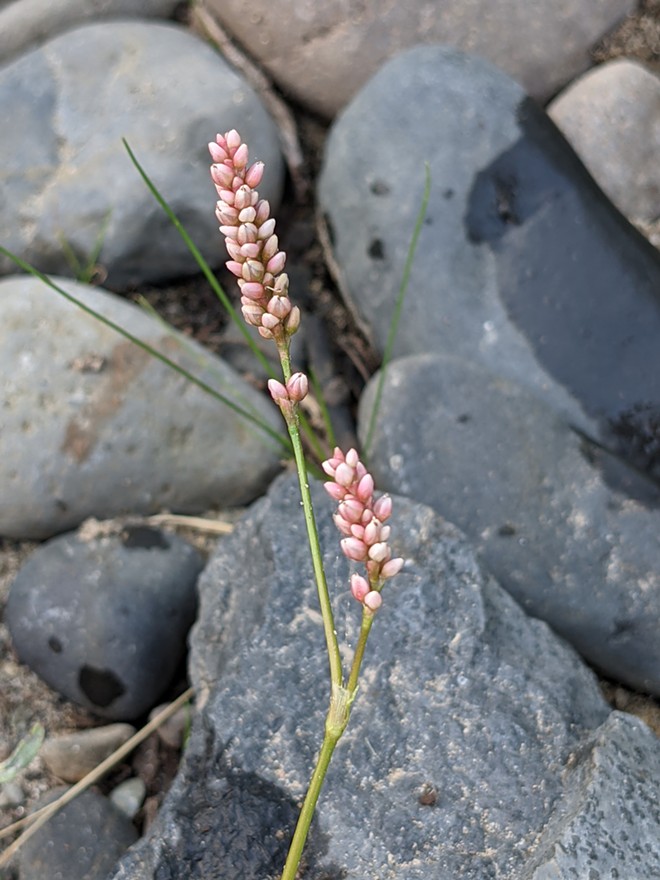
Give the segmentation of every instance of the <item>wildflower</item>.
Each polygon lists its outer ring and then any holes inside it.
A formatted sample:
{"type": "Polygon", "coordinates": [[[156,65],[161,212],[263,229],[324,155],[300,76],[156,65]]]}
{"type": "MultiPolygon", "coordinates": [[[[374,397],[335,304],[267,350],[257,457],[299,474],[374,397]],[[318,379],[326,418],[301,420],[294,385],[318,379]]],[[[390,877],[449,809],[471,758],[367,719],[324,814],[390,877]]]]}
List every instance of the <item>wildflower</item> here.
{"type": "Polygon", "coordinates": [[[260,161],[248,166],[248,149],[235,129],[223,135],[217,134],[216,141],[208,144],[212,160],[211,175],[219,197],[216,207],[216,214],[229,256],[226,266],[236,277],[241,293],[241,309],[247,323],[256,327],[262,336],[284,346],[301,322],[299,309],[292,305],[288,297],[289,278],[284,271],[287,256],[279,248],[274,219],[270,217],[270,206],[267,200],[260,199],[256,188],[262,180],[264,165],[260,161]]]}
{"type": "Polygon", "coordinates": [[[345,454],[336,447],[333,456],[322,464],[323,470],[332,480],[324,484],[326,491],[339,504],[333,519],[343,537],[340,543],[343,551],[349,560],[365,563],[367,576],[353,574],[351,578],[351,593],[367,609],[373,613],[379,608],[382,601],[380,593],[385,581],[398,573],[404,564],[403,558],[393,558],[389,544],[390,527],[384,524],[392,512],[392,499],[386,494],[374,500],[374,482],[354,448],[345,454]]]}

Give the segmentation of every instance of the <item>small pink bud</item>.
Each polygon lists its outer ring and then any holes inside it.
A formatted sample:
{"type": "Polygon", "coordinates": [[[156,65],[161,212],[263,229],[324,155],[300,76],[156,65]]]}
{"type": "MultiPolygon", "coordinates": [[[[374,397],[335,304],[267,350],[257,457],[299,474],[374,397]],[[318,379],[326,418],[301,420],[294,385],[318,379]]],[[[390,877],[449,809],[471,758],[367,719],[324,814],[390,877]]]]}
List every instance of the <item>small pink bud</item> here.
{"type": "Polygon", "coordinates": [[[289,395],[286,387],[282,383],[275,379],[269,379],[267,384],[271,396],[276,403],[279,404],[283,401],[288,401],[289,395]]]}
{"type": "Polygon", "coordinates": [[[350,535],[360,540],[364,543],[368,543],[364,539],[364,527],[358,524],[353,523],[350,527],[350,535]]]}
{"type": "MultiPolygon", "coordinates": [[[[219,230],[225,237],[230,239],[234,239],[239,231],[235,226],[236,225],[220,225],[219,230]]],[[[218,212],[216,209],[216,216],[218,216],[218,212]]],[[[222,220],[218,217],[221,223],[222,224],[222,220]]]]}
{"type": "MultiPolygon", "coordinates": [[[[224,138],[227,148],[231,151],[235,151],[239,147],[241,143],[241,139],[239,134],[235,128],[225,133],[224,138]]],[[[222,136],[218,135],[218,139],[222,136]]]]}
{"type": "Polygon", "coordinates": [[[381,594],[377,591],[370,591],[364,598],[363,602],[364,606],[372,612],[376,612],[380,608],[382,604],[382,598],[381,594]]]}
{"type": "Polygon", "coordinates": [[[383,495],[374,502],[373,507],[374,515],[382,522],[388,519],[392,511],[392,498],[388,495],[383,495]]]}
{"type": "Polygon", "coordinates": [[[338,465],[335,474],[335,481],[343,487],[348,488],[352,485],[354,478],[354,470],[349,465],[343,462],[338,465]]]}
{"type": "Polygon", "coordinates": [[[228,270],[233,274],[238,277],[242,277],[243,269],[243,264],[236,261],[230,260],[225,263],[228,270]]]}
{"type": "Polygon", "coordinates": [[[273,315],[266,312],[261,315],[261,325],[271,331],[272,331],[281,324],[280,319],[273,315]]]}
{"type": "Polygon", "coordinates": [[[274,338],[272,332],[263,326],[258,326],[258,333],[265,339],[270,340],[274,338]]]}
{"type": "Polygon", "coordinates": [[[218,202],[216,212],[216,216],[221,224],[236,226],[238,219],[238,212],[234,207],[226,205],[224,202],[218,202]]]}
{"type": "Polygon", "coordinates": [[[259,239],[262,240],[266,239],[273,235],[276,224],[275,218],[266,219],[260,223],[259,210],[259,205],[257,205],[257,212],[256,223],[259,228],[259,239]]]}
{"type": "Polygon", "coordinates": [[[222,163],[229,158],[228,154],[219,143],[215,143],[212,142],[208,144],[209,152],[214,163],[222,163]]]}
{"type": "Polygon", "coordinates": [[[264,269],[262,264],[257,260],[248,260],[243,264],[242,271],[242,276],[246,281],[253,282],[261,282],[264,274],[264,269]]]}
{"type": "Polygon", "coordinates": [[[215,164],[211,166],[211,177],[216,186],[227,189],[231,189],[231,185],[233,178],[233,170],[225,164],[215,164]]]}
{"type": "Polygon", "coordinates": [[[390,552],[388,544],[385,542],[379,542],[371,546],[368,551],[368,555],[370,559],[376,562],[384,562],[389,558],[390,552]]]}
{"type": "Polygon", "coordinates": [[[250,223],[246,223],[239,226],[236,231],[236,239],[241,246],[247,243],[257,241],[257,229],[255,225],[250,223]]]}
{"type": "Polygon", "coordinates": [[[367,547],[363,542],[353,537],[348,537],[341,540],[340,544],[343,552],[348,558],[354,561],[364,561],[367,557],[367,547]]]}
{"type": "Polygon", "coordinates": [[[290,312],[292,307],[290,300],[286,297],[275,295],[269,301],[267,307],[268,312],[280,319],[285,318],[290,312]]]}
{"type": "Polygon", "coordinates": [[[336,526],[340,533],[346,537],[352,537],[352,525],[346,521],[338,514],[333,514],[333,520],[336,526]]]}
{"type": "Polygon", "coordinates": [[[404,559],[399,557],[388,560],[382,567],[380,573],[381,577],[385,579],[393,577],[400,572],[404,564],[404,559]]]}
{"type": "Polygon", "coordinates": [[[376,543],[380,536],[380,528],[377,521],[372,520],[367,525],[363,527],[363,538],[366,544],[370,546],[376,543]]]}
{"type": "Polygon", "coordinates": [[[259,257],[261,248],[260,244],[256,243],[248,242],[241,246],[240,247],[240,254],[243,259],[255,259],[259,257]]]}
{"type": "Polygon", "coordinates": [[[308,378],[303,372],[296,372],[291,376],[286,385],[290,399],[299,402],[305,398],[308,392],[308,378]]]}
{"type": "Polygon", "coordinates": [[[365,598],[370,591],[370,586],[367,580],[362,576],[356,573],[352,575],[350,580],[351,592],[355,599],[360,602],[363,602],[365,598]]]}
{"type": "Polygon", "coordinates": [[[251,300],[259,302],[264,298],[265,293],[263,285],[258,282],[246,282],[242,285],[241,294],[251,300]]]}
{"type": "Polygon", "coordinates": [[[364,505],[356,499],[351,497],[343,501],[339,506],[338,511],[341,516],[349,522],[355,523],[359,523],[364,509],[364,505]]]}
{"type": "Polygon", "coordinates": [[[296,306],[294,306],[284,322],[284,327],[289,335],[293,335],[298,329],[300,325],[301,317],[300,309],[296,306]]]}
{"type": "Polygon", "coordinates": [[[277,253],[279,244],[277,235],[273,235],[263,240],[264,242],[262,252],[262,258],[267,262],[277,253]]]}
{"type": "Polygon", "coordinates": [[[256,217],[256,213],[254,207],[250,206],[249,207],[245,207],[239,212],[238,217],[239,222],[243,224],[254,223],[256,217]]]}
{"type": "Polygon", "coordinates": [[[245,177],[246,184],[253,189],[258,187],[262,180],[265,166],[263,162],[257,160],[247,171],[245,177]]]}
{"type": "Polygon", "coordinates": [[[336,467],[339,462],[335,459],[329,459],[321,463],[322,468],[325,473],[329,476],[334,478],[336,467]]]}
{"type": "Polygon", "coordinates": [[[346,454],[344,460],[351,468],[355,468],[359,461],[359,457],[357,451],[352,447],[346,454]]]}
{"type": "Polygon", "coordinates": [[[355,493],[360,500],[366,503],[371,499],[374,489],[374,483],[373,479],[369,473],[365,473],[360,480],[355,493]]]}
{"type": "Polygon", "coordinates": [[[243,304],[241,308],[245,321],[252,326],[261,326],[261,318],[263,314],[263,309],[259,306],[255,304],[243,304]]]}
{"type": "Polygon", "coordinates": [[[341,501],[344,497],[345,493],[345,489],[334,482],[330,482],[328,481],[323,484],[326,491],[333,499],[337,501],[341,501]]]}
{"type": "Polygon", "coordinates": [[[233,164],[236,169],[241,169],[246,167],[249,156],[247,144],[240,144],[233,156],[233,164]]]}
{"type": "Polygon", "coordinates": [[[279,251],[269,260],[266,266],[266,270],[270,272],[275,276],[282,272],[286,263],[286,255],[283,251],[279,251]]]}
{"type": "MultiPolygon", "coordinates": [[[[258,201],[255,207],[256,213],[256,218],[255,222],[258,227],[262,227],[270,217],[270,206],[268,201],[264,199],[258,201]]],[[[273,229],[275,224],[275,220],[273,220],[273,229]]]]}
{"type": "Polygon", "coordinates": [[[236,192],[231,203],[240,211],[239,218],[242,222],[253,222],[254,215],[243,218],[242,215],[245,209],[254,210],[251,206],[251,200],[252,192],[248,186],[242,185],[236,192]]]}

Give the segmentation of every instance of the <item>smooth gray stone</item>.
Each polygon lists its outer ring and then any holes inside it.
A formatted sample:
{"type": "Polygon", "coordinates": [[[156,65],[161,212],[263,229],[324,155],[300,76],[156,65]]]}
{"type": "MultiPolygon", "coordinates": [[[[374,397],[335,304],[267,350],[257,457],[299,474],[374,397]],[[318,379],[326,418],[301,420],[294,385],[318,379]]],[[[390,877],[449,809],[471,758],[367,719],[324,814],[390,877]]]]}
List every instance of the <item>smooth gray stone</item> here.
{"type": "Polygon", "coordinates": [[[179,0],[143,0],[137,5],[134,0],[60,0],[56,3],[45,3],[41,0],[5,0],[0,5],[0,62],[4,63],[28,48],[60,33],[69,27],[90,20],[98,21],[104,18],[130,17],[151,18],[169,18],[179,4],[179,0]]]}
{"type": "MultiPolygon", "coordinates": [[[[367,647],[362,683],[346,735],[336,751],[316,813],[306,857],[306,878],[416,880],[440,877],[473,880],[501,877],[532,878],[527,866],[536,843],[570,802],[598,811],[597,784],[588,800],[578,790],[583,765],[595,782],[616,775],[605,748],[590,768],[593,739],[607,741],[609,712],[592,673],[545,624],[527,617],[509,596],[481,572],[464,537],[430,509],[397,497],[392,521],[394,546],[409,562],[387,589],[367,647]]],[[[295,477],[280,478],[217,550],[201,580],[201,610],[192,635],[191,676],[197,691],[197,714],[180,773],[150,834],[121,861],[113,880],[170,880],[186,876],[253,880],[279,877],[298,801],[304,793],[322,733],[328,690],[325,650],[295,477]]],[[[645,850],[658,816],[651,813],[640,823],[635,806],[649,806],[657,782],[657,740],[638,738],[627,808],[615,829],[622,853],[609,853],[609,828],[592,830],[593,867],[608,877],[611,866],[624,866],[622,877],[647,876],[646,868],[656,864],[660,845],[645,850]]],[[[354,645],[360,611],[347,590],[348,563],[339,554],[330,501],[318,484],[312,486],[325,562],[342,643],[354,645]]],[[[630,762],[616,755],[625,771],[630,762]]]]}
{"type": "Polygon", "coordinates": [[[395,340],[394,354],[447,353],[483,363],[493,372],[523,384],[579,428],[660,480],[660,255],[622,217],[600,191],[555,126],[512,79],[480,59],[440,46],[412,49],[385,65],[357,96],[333,126],[327,142],[319,190],[320,206],[329,219],[336,259],[343,273],[349,303],[381,352],[384,348],[425,183],[424,163],[429,162],[432,184],[429,206],[413,265],[402,317],[395,340]]]}
{"type": "MultiPolygon", "coordinates": [[[[642,691],[660,694],[660,489],[653,483],[574,432],[526,389],[460,359],[437,355],[422,355],[399,359],[389,364],[368,458],[377,484],[386,490],[399,491],[431,506],[466,532],[491,572],[530,614],[546,621],[607,675],[642,691]]],[[[379,380],[374,376],[360,403],[359,432],[365,443],[379,380]]]]}
{"type": "MultiPolygon", "coordinates": [[[[68,803],[28,840],[19,851],[18,860],[21,880],[57,880],[62,877],[71,880],[105,880],[120,856],[138,837],[135,827],[108,799],[95,791],[87,790],[68,803]]],[[[44,806],[66,789],[61,788],[50,792],[37,806],[44,806]]]]}
{"type": "MultiPolygon", "coordinates": [[[[118,534],[89,539],[78,533],[59,536],[40,546],[26,561],[11,584],[4,617],[18,657],[54,689],[102,717],[118,721],[132,720],[149,711],[165,691],[185,654],[186,638],[197,609],[196,582],[204,563],[198,551],[180,537],[145,526],[127,526],[118,534]]],[[[73,780],[71,772],[62,778],[73,780]]]]}
{"type": "MultiPolygon", "coordinates": [[[[17,276],[0,281],[0,365],[5,379],[0,396],[0,535],[22,539],[47,537],[78,526],[86,517],[107,518],[126,513],[153,513],[163,509],[184,513],[198,513],[219,505],[230,506],[248,503],[263,491],[280,466],[281,447],[260,428],[245,419],[32,277],[17,276]]],[[[173,332],[132,303],[104,291],[55,278],[70,294],[148,343],[275,430],[281,430],[281,420],[272,403],[246,384],[229,366],[188,339],[173,332]]]]}
{"type": "MultiPolygon", "coordinates": [[[[283,169],[276,128],[256,94],[211,47],[178,25],[130,20],[85,25],[58,36],[0,69],[0,119],[8,120],[3,132],[3,162],[0,171],[0,243],[44,272],[74,275],[63,240],[84,266],[100,237],[103,242],[98,261],[107,271],[107,285],[115,290],[199,272],[196,262],[132,164],[121,140],[125,137],[143,167],[183,223],[208,262],[217,268],[226,258],[214,213],[215,191],[209,175],[208,144],[219,130],[238,129],[253,153],[268,167],[260,193],[277,207],[282,186],[283,169]]],[[[0,257],[0,272],[16,271],[8,258],[0,257]]]]}

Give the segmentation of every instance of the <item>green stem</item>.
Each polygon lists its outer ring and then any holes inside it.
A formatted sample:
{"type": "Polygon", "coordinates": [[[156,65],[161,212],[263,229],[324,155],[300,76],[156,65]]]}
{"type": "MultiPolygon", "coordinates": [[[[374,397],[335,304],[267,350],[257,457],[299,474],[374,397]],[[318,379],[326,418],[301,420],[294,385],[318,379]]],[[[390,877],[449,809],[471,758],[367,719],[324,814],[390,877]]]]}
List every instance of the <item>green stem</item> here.
{"type": "Polygon", "coordinates": [[[296,827],[282,875],[280,880],[295,880],[318,798],[322,787],[333,752],[341,735],[331,734],[327,728],[317,761],[296,827]]]}
{"type": "Polygon", "coordinates": [[[351,694],[355,694],[358,684],[360,669],[363,659],[367,641],[374,618],[374,613],[363,607],[363,612],[360,633],[358,641],[354,655],[348,682],[347,689],[351,694]]]}

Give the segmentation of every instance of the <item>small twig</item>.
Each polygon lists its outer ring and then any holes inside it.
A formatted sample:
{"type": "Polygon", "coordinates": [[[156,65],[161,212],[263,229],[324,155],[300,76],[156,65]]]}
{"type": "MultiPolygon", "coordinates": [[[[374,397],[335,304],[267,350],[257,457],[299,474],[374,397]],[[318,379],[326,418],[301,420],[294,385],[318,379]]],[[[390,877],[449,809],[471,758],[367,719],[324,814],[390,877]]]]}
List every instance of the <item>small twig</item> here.
{"type": "Polygon", "coordinates": [[[21,846],[59,810],[96,782],[141,743],[165,721],[194,696],[194,688],[189,688],[93,770],[54,801],[36,812],[16,822],[0,831],[0,837],[5,837],[27,824],[30,826],[0,855],[0,868],[5,867],[21,846]]]}
{"type": "Polygon", "coordinates": [[[200,3],[194,3],[191,10],[190,23],[203,36],[210,40],[231,65],[238,70],[258,93],[278,126],[283,154],[293,182],[296,198],[299,203],[304,203],[310,190],[310,183],[305,170],[305,164],[294,117],[286,104],[274,91],[269,80],[260,68],[241,50],[217,21],[200,3]]]}
{"type": "Polygon", "coordinates": [[[220,534],[228,534],[232,532],[234,528],[234,524],[223,521],[206,519],[207,518],[199,517],[164,513],[147,517],[147,522],[154,525],[158,525],[163,524],[168,525],[181,526],[201,531],[220,534]]]}

